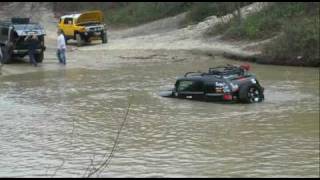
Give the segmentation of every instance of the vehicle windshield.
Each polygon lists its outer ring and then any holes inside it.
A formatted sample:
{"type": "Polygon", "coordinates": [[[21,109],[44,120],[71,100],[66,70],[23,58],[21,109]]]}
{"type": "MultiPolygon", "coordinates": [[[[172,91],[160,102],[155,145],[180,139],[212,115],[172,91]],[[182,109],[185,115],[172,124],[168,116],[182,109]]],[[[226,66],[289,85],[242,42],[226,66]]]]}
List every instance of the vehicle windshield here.
{"type": "Polygon", "coordinates": [[[234,66],[227,66],[225,67],[221,67],[209,68],[209,74],[215,75],[226,76],[234,75],[238,75],[240,76],[245,74],[245,70],[241,68],[234,66]]]}
{"type": "Polygon", "coordinates": [[[101,24],[99,22],[95,21],[91,21],[87,22],[77,23],[77,25],[88,26],[97,25],[101,24]]]}
{"type": "Polygon", "coordinates": [[[199,81],[183,80],[178,82],[176,87],[178,92],[185,91],[198,92],[203,91],[203,83],[199,81]]]}
{"type": "Polygon", "coordinates": [[[36,24],[17,24],[13,26],[15,27],[14,28],[17,30],[27,30],[25,31],[32,30],[40,30],[42,29],[40,25],[36,24]]]}

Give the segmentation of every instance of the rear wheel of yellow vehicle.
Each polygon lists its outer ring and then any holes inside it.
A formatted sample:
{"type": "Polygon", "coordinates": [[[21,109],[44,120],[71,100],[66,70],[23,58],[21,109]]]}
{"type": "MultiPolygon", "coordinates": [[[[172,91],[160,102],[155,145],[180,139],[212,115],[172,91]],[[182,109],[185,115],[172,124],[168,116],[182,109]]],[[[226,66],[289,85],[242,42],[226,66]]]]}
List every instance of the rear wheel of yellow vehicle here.
{"type": "Polygon", "coordinates": [[[83,45],[83,41],[80,34],[78,33],[77,32],[76,37],[77,45],[78,47],[83,45]]]}

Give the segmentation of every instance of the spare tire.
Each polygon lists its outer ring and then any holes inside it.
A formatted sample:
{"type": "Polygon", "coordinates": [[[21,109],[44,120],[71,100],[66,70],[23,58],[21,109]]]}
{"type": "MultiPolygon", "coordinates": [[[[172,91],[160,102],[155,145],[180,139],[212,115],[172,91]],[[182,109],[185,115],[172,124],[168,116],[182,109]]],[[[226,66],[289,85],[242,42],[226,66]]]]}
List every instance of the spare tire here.
{"type": "Polygon", "coordinates": [[[247,103],[255,103],[263,101],[264,97],[262,88],[256,84],[252,84],[250,83],[251,84],[246,84],[240,87],[239,94],[239,98],[240,102],[247,103]]]}

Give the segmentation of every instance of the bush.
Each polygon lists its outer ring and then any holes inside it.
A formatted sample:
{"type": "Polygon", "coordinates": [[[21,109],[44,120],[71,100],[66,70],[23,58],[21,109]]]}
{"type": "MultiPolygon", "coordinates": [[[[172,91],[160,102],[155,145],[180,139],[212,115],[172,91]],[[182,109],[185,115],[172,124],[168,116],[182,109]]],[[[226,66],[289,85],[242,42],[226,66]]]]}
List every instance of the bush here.
{"type": "Polygon", "coordinates": [[[206,18],[206,17],[213,16],[218,16],[218,17],[231,13],[236,10],[236,9],[239,5],[241,7],[250,4],[251,2],[203,2],[198,2],[193,5],[187,15],[184,23],[182,24],[194,24],[200,22],[206,18]]]}
{"type": "Polygon", "coordinates": [[[210,36],[219,34],[225,32],[223,36],[227,39],[246,39],[251,40],[262,39],[266,39],[272,37],[281,31],[284,23],[290,19],[306,15],[306,14],[315,13],[318,5],[320,4],[289,2],[285,2],[283,3],[274,3],[261,11],[249,16],[239,24],[237,19],[233,18],[228,22],[223,22],[211,28],[207,31],[206,35],[210,36]]]}
{"type": "Polygon", "coordinates": [[[188,3],[180,2],[133,2],[135,3],[130,3],[126,6],[121,8],[113,9],[109,11],[106,12],[106,19],[108,23],[108,24],[132,26],[137,25],[155,20],[166,17],[175,15],[180,13],[184,11],[188,8],[189,4],[188,3]]]}
{"type": "Polygon", "coordinates": [[[320,62],[319,52],[320,44],[319,46],[320,32],[319,18],[320,17],[316,16],[311,18],[307,18],[295,19],[294,21],[286,23],[283,28],[283,34],[278,38],[270,44],[266,45],[263,51],[263,55],[271,59],[277,59],[281,61],[285,61],[291,64],[302,65],[306,65],[319,66],[320,62]]]}
{"type": "Polygon", "coordinates": [[[227,22],[223,22],[212,27],[206,32],[207,36],[222,34],[224,39],[249,40],[261,40],[270,38],[279,35],[277,39],[265,46],[262,54],[267,61],[277,64],[308,65],[315,66],[319,66],[320,62],[319,55],[319,33],[320,35],[319,28],[319,2],[284,2],[282,3],[274,3],[261,11],[249,16],[240,23],[234,18],[227,22]]]}
{"type": "Polygon", "coordinates": [[[105,16],[105,20],[108,25],[119,26],[133,26],[148,22],[162,18],[175,15],[181,13],[185,11],[190,7],[192,3],[186,2],[54,2],[53,7],[54,11],[59,14],[64,14],[82,11],[93,10],[102,10],[105,16]]]}

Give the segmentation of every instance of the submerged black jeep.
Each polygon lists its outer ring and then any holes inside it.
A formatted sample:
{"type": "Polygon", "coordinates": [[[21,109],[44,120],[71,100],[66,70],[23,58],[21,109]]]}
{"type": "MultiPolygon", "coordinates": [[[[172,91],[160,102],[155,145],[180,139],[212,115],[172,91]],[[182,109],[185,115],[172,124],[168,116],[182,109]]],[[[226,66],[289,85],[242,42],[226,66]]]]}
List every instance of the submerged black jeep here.
{"type": "Polygon", "coordinates": [[[35,58],[38,63],[40,63],[43,61],[45,48],[44,41],[45,32],[43,28],[37,23],[31,23],[29,18],[12,18],[11,21],[0,21],[0,45],[1,49],[0,58],[1,63],[6,64],[11,63],[13,58],[18,57],[23,57],[28,55],[28,41],[25,40],[26,36],[36,35],[38,39],[38,43],[36,49],[36,53],[35,58]]]}
{"type": "Polygon", "coordinates": [[[225,101],[234,102],[253,103],[260,102],[264,100],[264,88],[260,84],[255,75],[248,72],[251,66],[247,65],[235,66],[234,64],[225,66],[210,68],[208,72],[190,72],[186,73],[183,77],[180,77],[176,80],[175,87],[172,89],[160,92],[160,95],[164,97],[170,97],[190,99],[198,100],[211,101],[225,101]]]}

